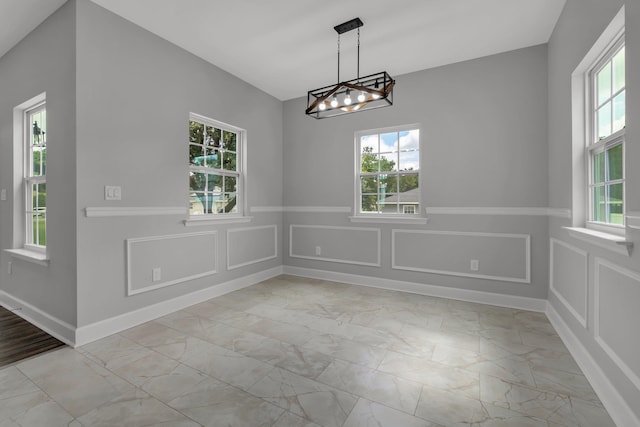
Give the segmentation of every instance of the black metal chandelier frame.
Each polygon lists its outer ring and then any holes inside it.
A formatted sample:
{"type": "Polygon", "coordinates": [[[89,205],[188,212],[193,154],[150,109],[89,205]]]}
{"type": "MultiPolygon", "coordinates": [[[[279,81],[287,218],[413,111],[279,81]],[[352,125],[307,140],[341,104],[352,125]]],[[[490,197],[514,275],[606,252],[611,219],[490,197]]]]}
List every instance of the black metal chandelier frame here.
{"type": "Polygon", "coordinates": [[[338,83],[320,88],[308,91],[306,114],[317,119],[327,118],[350,113],[369,110],[393,105],[393,89],[396,81],[385,71],[365,76],[360,78],[360,28],[364,25],[360,18],[355,18],[334,27],[338,35],[338,83]],[[357,54],[357,78],[345,81],[340,81],[340,35],[354,29],[358,29],[357,54]]]}

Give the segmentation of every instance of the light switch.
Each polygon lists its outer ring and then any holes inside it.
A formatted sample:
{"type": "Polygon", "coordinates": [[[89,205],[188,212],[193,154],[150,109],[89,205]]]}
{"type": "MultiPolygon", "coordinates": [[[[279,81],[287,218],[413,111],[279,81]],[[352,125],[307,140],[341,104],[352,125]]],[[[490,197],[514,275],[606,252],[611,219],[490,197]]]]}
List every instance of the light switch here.
{"type": "Polygon", "coordinates": [[[121,200],[122,193],[121,188],[120,186],[105,186],[105,200],[121,200]]]}
{"type": "Polygon", "coordinates": [[[7,193],[6,189],[1,189],[0,192],[0,200],[5,201],[7,198],[7,193]]]}

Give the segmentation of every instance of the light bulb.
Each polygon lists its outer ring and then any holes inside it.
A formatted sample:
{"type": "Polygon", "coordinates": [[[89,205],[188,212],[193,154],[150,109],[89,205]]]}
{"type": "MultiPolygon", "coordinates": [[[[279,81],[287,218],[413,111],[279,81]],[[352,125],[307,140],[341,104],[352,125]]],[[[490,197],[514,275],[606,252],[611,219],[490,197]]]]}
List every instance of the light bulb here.
{"type": "Polygon", "coordinates": [[[324,101],[320,103],[318,107],[319,110],[322,111],[326,110],[327,107],[324,101]]]}
{"type": "MultiPolygon", "coordinates": [[[[377,93],[372,93],[372,98],[375,100],[379,99],[382,96],[377,93]]],[[[377,90],[379,90],[379,85],[377,80],[376,80],[374,89],[377,90]]]]}
{"type": "Polygon", "coordinates": [[[334,96],[330,103],[331,107],[336,108],[338,105],[338,101],[336,96],[334,96]]]}
{"type": "Polygon", "coordinates": [[[349,105],[352,103],[352,100],[350,96],[350,92],[347,88],[345,99],[344,97],[344,104],[348,106],[349,105]]]}
{"type": "Polygon", "coordinates": [[[364,102],[366,98],[365,92],[361,91],[357,98],[359,102],[364,102]]]}

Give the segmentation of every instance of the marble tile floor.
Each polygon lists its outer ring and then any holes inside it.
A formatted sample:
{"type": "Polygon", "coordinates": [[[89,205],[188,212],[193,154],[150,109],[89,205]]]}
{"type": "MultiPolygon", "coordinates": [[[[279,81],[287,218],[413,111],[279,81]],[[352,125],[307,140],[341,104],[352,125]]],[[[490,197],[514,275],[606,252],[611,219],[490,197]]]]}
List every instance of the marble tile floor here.
{"type": "Polygon", "coordinates": [[[291,276],[281,276],[188,308],[84,346],[57,350],[0,370],[0,426],[141,426],[408,427],[615,427],[589,383],[543,314],[291,276]]]}

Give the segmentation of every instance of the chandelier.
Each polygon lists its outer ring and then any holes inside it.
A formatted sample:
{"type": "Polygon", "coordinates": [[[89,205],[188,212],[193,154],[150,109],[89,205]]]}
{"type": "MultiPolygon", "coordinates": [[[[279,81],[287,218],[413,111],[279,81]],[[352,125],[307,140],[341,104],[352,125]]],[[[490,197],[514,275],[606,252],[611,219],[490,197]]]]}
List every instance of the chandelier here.
{"type": "Polygon", "coordinates": [[[306,114],[317,119],[327,118],[350,113],[374,109],[393,105],[393,89],[396,81],[385,71],[362,77],[360,75],[360,28],[363,24],[359,17],[333,27],[338,34],[338,73],[337,84],[308,91],[306,114]],[[354,29],[358,30],[357,43],[357,78],[340,82],[340,35],[354,29]]]}

